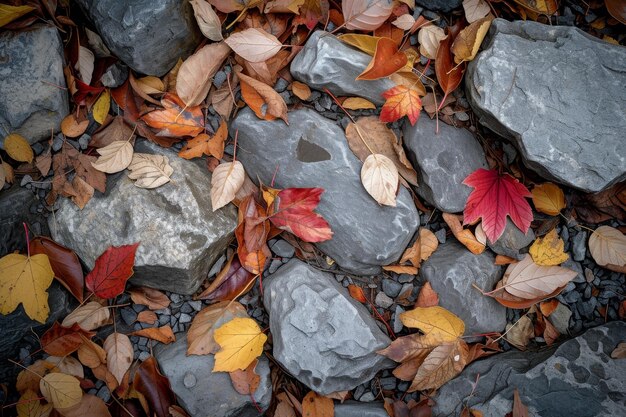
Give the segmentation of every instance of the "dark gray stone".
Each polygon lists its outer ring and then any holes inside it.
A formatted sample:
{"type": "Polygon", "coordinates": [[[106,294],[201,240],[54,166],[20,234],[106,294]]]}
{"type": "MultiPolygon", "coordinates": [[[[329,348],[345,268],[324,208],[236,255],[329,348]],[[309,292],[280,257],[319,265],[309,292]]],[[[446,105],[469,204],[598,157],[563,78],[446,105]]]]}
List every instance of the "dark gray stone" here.
{"type": "Polygon", "coordinates": [[[520,250],[525,248],[531,244],[535,239],[535,235],[533,230],[529,228],[529,229],[525,235],[507,216],[507,221],[504,232],[498,240],[495,243],[491,243],[488,238],[487,241],[489,248],[498,254],[508,256],[520,260],[524,259],[524,254],[520,253],[520,250]]]}
{"type": "Polygon", "coordinates": [[[101,77],[101,81],[104,86],[111,88],[115,88],[121,86],[125,82],[128,77],[128,67],[120,62],[116,62],[116,63],[108,67],[101,77]]]}
{"type": "Polygon", "coordinates": [[[344,43],[328,32],[316,31],[307,41],[303,50],[299,52],[292,62],[290,70],[293,77],[315,89],[322,90],[326,88],[336,95],[359,96],[367,99],[378,105],[382,105],[385,101],[381,94],[396,85],[387,78],[376,80],[354,80],[365,69],[371,60],[371,56],[344,43]]]}
{"type": "Polygon", "coordinates": [[[49,232],[46,218],[31,208],[37,208],[38,202],[36,196],[32,191],[21,187],[16,184],[10,188],[0,192],[0,257],[4,256],[15,251],[26,252],[26,244],[25,231],[22,223],[26,223],[35,234],[37,228],[41,235],[48,236],[49,232]]]}
{"type": "Polygon", "coordinates": [[[626,178],[626,143],[623,138],[626,127],[626,97],[623,93],[626,82],[626,47],[613,45],[591,36],[574,27],[549,26],[529,21],[508,22],[502,19],[495,19],[492,23],[483,51],[468,65],[466,85],[471,104],[481,123],[503,136],[512,139],[517,145],[527,165],[545,177],[586,192],[596,192],[626,178]]]}
{"type": "Polygon", "coordinates": [[[572,314],[571,310],[565,305],[560,302],[557,307],[550,315],[548,319],[553,325],[559,333],[563,335],[567,335],[569,330],[569,324],[572,314]]]}
{"type": "Polygon", "coordinates": [[[382,288],[385,294],[392,298],[393,298],[397,297],[402,289],[402,284],[391,279],[384,279],[382,282],[382,288]]]}
{"type": "Polygon", "coordinates": [[[440,305],[460,317],[465,323],[465,334],[469,335],[504,330],[506,323],[506,308],[490,297],[484,296],[472,286],[473,282],[479,287],[486,291],[492,290],[501,277],[502,271],[501,267],[494,265],[495,257],[487,251],[476,256],[455,240],[449,240],[438,248],[422,266],[420,270],[421,275],[427,280],[439,295],[440,305]]]}
{"type": "Polygon", "coordinates": [[[136,285],[142,285],[183,294],[193,294],[205,279],[211,265],[226,248],[232,238],[237,216],[234,208],[231,204],[213,213],[210,196],[210,175],[202,165],[181,159],[174,152],[145,141],[139,141],[135,146],[136,152],[166,154],[174,171],[171,182],[155,189],[143,189],[136,187],[124,171],[115,178],[109,177],[106,195],[95,195],[81,211],[68,199],[60,200],[60,207],[54,216],[50,216],[50,227],[55,240],[74,249],[89,268],[93,267],[95,260],[107,247],[141,242],[136,255],[134,273],[131,282],[136,285]],[[92,239],[95,234],[99,239],[92,239]]]}
{"type": "Polygon", "coordinates": [[[444,123],[439,123],[439,135],[436,134],[436,121],[430,119],[427,114],[422,113],[419,122],[413,127],[409,123],[405,124],[403,139],[409,158],[418,172],[419,187],[416,192],[429,203],[444,212],[453,213],[463,211],[467,199],[472,189],[462,183],[467,176],[479,168],[489,168],[482,148],[474,136],[468,130],[453,127],[444,123]]]}
{"type": "MultiPolygon", "coordinates": [[[[214,364],[214,355],[193,355],[187,356],[187,339],[185,334],[177,334],[177,342],[167,345],[159,344],[155,349],[155,356],[164,375],[169,379],[172,389],[176,395],[181,406],[193,417],[258,417],[259,413],[256,409],[250,395],[239,394],[233,387],[228,373],[212,371],[214,364]]],[[[254,370],[261,378],[258,387],[254,394],[254,400],[260,409],[264,411],[269,407],[272,395],[272,386],[270,376],[269,361],[263,354],[254,370]]]]}
{"type": "Polygon", "coordinates": [[[320,187],[325,190],[317,210],[329,223],[334,234],[331,240],[319,243],[318,247],[337,262],[343,269],[362,275],[374,274],[381,271],[381,265],[387,265],[397,261],[415,233],[419,224],[419,215],[407,190],[400,186],[396,207],[380,206],[364,189],[360,180],[361,163],[348,147],[344,132],[333,122],[308,109],[297,110],[289,113],[289,127],[281,120],[269,122],[258,119],[250,109],[246,107],[231,124],[232,135],[237,129],[241,151],[237,154],[251,178],[259,178],[264,184],[270,184],[278,165],[274,185],[279,188],[296,187],[320,187]]]}
{"type": "Polygon", "coordinates": [[[331,274],[319,271],[294,258],[265,281],[264,304],[270,316],[270,327],[273,338],[273,356],[290,374],[310,388],[324,395],[337,391],[350,390],[369,380],[380,370],[395,366],[392,362],[375,352],[389,345],[390,340],[379,328],[365,307],[353,299],[331,274]]]}
{"type": "Polygon", "coordinates": [[[279,239],[272,245],[271,249],[273,253],[277,256],[285,258],[290,258],[294,256],[295,252],[295,248],[291,244],[284,240],[279,239]]]}
{"type": "Polygon", "coordinates": [[[416,0],[416,4],[423,6],[429,10],[436,11],[448,12],[460,6],[461,6],[462,0],[416,0]]]}
{"type": "Polygon", "coordinates": [[[3,128],[0,134],[0,149],[4,149],[4,138],[7,133],[17,133],[23,136],[32,144],[49,137],[52,130],[59,131],[61,120],[69,113],[69,102],[63,70],[64,63],[63,44],[55,26],[37,24],[18,31],[7,30],[0,33],[0,101],[0,124],[3,128]]]}
{"type": "Polygon", "coordinates": [[[626,339],[626,322],[612,322],[605,325],[589,330],[579,337],[565,342],[557,347],[538,352],[520,352],[514,351],[496,355],[473,363],[464,370],[461,375],[440,388],[435,399],[434,416],[460,415],[462,404],[481,411],[485,417],[500,417],[510,412],[512,408],[513,391],[518,388],[522,402],[529,407],[529,415],[547,417],[575,416],[580,417],[608,417],[624,415],[626,408],[626,359],[613,360],[610,355],[617,345],[626,339]],[[481,375],[479,381],[475,386],[477,375],[481,375]]]}
{"type": "Polygon", "coordinates": [[[185,58],[191,54],[200,41],[201,35],[197,27],[192,8],[188,1],[172,0],[134,0],[130,2],[121,2],[114,0],[78,0],[77,2],[94,24],[96,30],[112,53],[133,69],[143,74],[161,76],[168,72],[180,58],[185,58]]]}
{"type": "Polygon", "coordinates": [[[576,233],[572,240],[572,256],[574,261],[580,261],[584,260],[586,252],[587,232],[582,230],[576,233]]]}

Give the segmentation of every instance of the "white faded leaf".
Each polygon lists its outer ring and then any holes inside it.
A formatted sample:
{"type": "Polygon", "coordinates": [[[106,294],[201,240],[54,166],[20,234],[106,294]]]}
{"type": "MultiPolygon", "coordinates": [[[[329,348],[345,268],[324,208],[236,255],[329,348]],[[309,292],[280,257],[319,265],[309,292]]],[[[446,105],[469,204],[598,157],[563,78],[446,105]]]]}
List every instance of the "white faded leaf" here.
{"type": "Polygon", "coordinates": [[[575,271],[559,266],[542,266],[534,263],[531,256],[526,254],[522,261],[509,265],[505,273],[501,282],[503,287],[509,293],[517,297],[525,299],[533,299],[549,295],[559,288],[565,285],[577,275],[575,271]]]}
{"type": "Polygon", "coordinates": [[[433,25],[429,25],[421,28],[418,33],[418,41],[420,45],[420,53],[424,56],[430,59],[436,59],[437,51],[439,47],[440,42],[447,37],[443,29],[437,26],[433,25]]]}
{"type": "Polygon", "coordinates": [[[107,355],[107,368],[115,377],[120,385],[122,383],[124,376],[130,367],[134,356],[133,348],[129,338],[124,334],[115,332],[108,336],[104,342],[103,347],[107,355]]]}
{"type": "Polygon", "coordinates": [[[259,28],[250,28],[230,35],[225,41],[232,50],[247,61],[252,62],[263,62],[272,57],[281,49],[282,45],[276,37],[259,28]]]}
{"type": "Polygon", "coordinates": [[[470,24],[488,15],[490,11],[490,7],[485,0],[463,0],[463,6],[464,10],[466,19],[470,24]]]}
{"type": "Polygon", "coordinates": [[[390,0],[342,0],[342,7],[345,24],[346,29],[351,30],[355,29],[360,30],[372,31],[380,27],[391,14],[393,9],[393,2],[390,0]]]}
{"type": "Polygon", "coordinates": [[[109,308],[103,306],[99,303],[95,301],[91,301],[79,307],[66,316],[61,324],[65,327],[70,327],[75,323],[79,324],[81,328],[88,331],[96,329],[105,324],[110,319],[110,312],[109,308]]]}
{"type": "Polygon", "coordinates": [[[185,60],[179,69],[176,80],[176,92],[186,105],[191,107],[200,104],[206,97],[210,88],[212,78],[219,69],[226,58],[230,53],[230,48],[223,42],[206,45],[198,51],[185,60]]]}
{"type": "Polygon", "coordinates": [[[79,50],[78,59],[75,65],[75,69],[79,70],[81,81],[89,85],[91,82],[92,77],[94,68],[95,57],[91,50],[80,45],[79,50]]]}
{"type": "Polygon", "coordinates": [[[219,18],[209,3],[204,0],[191,0],[190,2],[193,8],[195,17],[201,32],[208,38],[216,42],[223,40],[221,29],[221,23],[219,18]]]}
{"type": "Polygon", "coordinates": [[[399,176],[397,168],[391,159],[381,154],[372,154],[364,160],[361,172],[361,180],[367,192],[381,205],[396,206],[396,191],[398,187],[399,176]]]}
{"type": "Polygon", "coordinates": [[[131,163],[128,168],[132,172],[127,176],[131,179],[136,180],[135,185],[141,188],[156,188],[169,182],[174,170],[169,164],[168,158],[162,155],[156,155],[139,153],[135,153],[131,163]]]}
{"type": "Polygon", "coordinates": [[[415,19],[412,15],[408,14],[404,14],[404,15],[399,16],[396,20],[392,22],[393,25],[403,30],[410,30],[414,24],[415,23],[415,19]]]}
{"type": "Polygon", "coordinates": [[[485,233],[482,227],[482,222],[477,225],[477,226],[475,230],[475,236],[477,241],[484,245],[487,245],[487,238],[485,233]]]}
{"type": "Polygon", "coordinates": [[[223,163],[216,167],[212,174],[211,185],[211,199],[213,212],[231,202],[235,197],[237,192],[243,185],[246,173],[243,166],[238,160],[233,162],[223,163]]]}
{"type": "Polygon", "coordinates": [[[609,265],[613,265],[621,267],[626,265],[626,236],[618,230],[609,226],[599,226],[591,235],[588,244],[592,256],[597,263],[602,266],[609,265]]]}
{"type": "Polygon", "coordinates": [[[96,161],[92,162],[92,166],[99,171],[111,174],[119,172],[127,168],[130,164],[132,160],[134,151],[132,144],[128,141],[115,141],[104,147],[97,149],[97,151],[100,155],[96,161]]]}

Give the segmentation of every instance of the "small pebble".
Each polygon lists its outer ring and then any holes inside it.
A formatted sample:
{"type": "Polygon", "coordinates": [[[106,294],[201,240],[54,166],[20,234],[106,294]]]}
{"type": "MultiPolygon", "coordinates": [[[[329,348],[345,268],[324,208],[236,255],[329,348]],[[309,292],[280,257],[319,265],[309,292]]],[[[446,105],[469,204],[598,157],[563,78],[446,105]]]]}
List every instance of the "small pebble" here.
{"type": "Polygon", "coordinates": [[[96,395],[106,403],[111,399],[111,394],[107,386],[105,385],[99,389],[96,395]]]}
{"type": "Polygon", "coordinates": [[[415,277],[414,275],[406,274],[400,274],[398,277],[398,282],[403,284],[405,283],[409,283],[413,281],[415,277]]]}
{"type": "Polygon", "coordinates": [[[45,149],[43,144],[39,142],[35,143],[36,144],[31,145],[32,150],[35,155],[40,155],[44,150],[45,149]]]}
{"type": "Polygon", "coordinates": [[[400,314],[401,314],[406,311],[402,308],[402,307],[398,305],[395,310],[393,321],[393,330],[396,334],[397,333],[401,331],[403,327],[403,323],[400,319],[400,314]]]}
{"type": "Polygon", "coordinates": [[[213,84],[214,84],[216,88],[220,88],[225,81],[226,83],[227,75],[225,71],[221,70],[216,73],[213,80],[213,84]]]}
{"type": "Polygon", "coordinates": [[[395,377],[387,377],[385,378],[381,378],[380,381],[380,385],[382,389],[387,390],[392,390],[396,389],[397,381],[395,377]]]}
{"type": "Polygon", "coordinates": [[[130,326],[131,325],[136,321],[137,317],[137,313],[131,308],[124,308],[120,309],[120,314],[125,324],[130,326]]]}
{"type": "Polygon", "coordinates": [[[210,270],[207,277],[211,277],[215,275],[220,272],[226,260],[226,256],[222,255],[213,265],[210,270]]]}
{"type": "Polygon", "coordinates": [[[386,309],[392,306],[393,304],[393,300],[383,292],[379,292],[376,296],[375,300],[375,304],[380,307],[386,309]]]}
{"type": "Polygon", "coordinates": [[[366,393],[362,395],[359,399],[360,402],[370,402],[374,401],[375,397],[373,393],[371,392],[366,392],[366,393]]]}
{"type": "Polygon", "coordinates": [[[188,301],[188,305],[192,307],[193,310],[197,312],[201,310],[202,308],[202,302],[199,300],[191,300],[193,301],[188,301]]]}
{"type": "Polygon", "coordinates": [[[192,317],[189,314],[183,313],[180,315],[179,322],[185,324],[183,323],[188,323],[192,321],[192,317]]]}
{"type": "Polygon", "coordinates": [[[91,136],[87,134],[82,134],[78,141],[79,147],[82,151],[83,150],[87,149],[91,136]]]}
{"type": "Polygon", "coordinates": [[[183,301],[183,297],[179,294],[173,293],[170,295],[170,299],[173,304],[178,303],[182,301],[183,301]]]}
{"type": "Polygon", "coordinates": [[[63,143],[64,140],[62,135],[60,134],[59,134],[54,137],[52,145],[52,149],[54,152],[58,152],[62,147],[63,143]]]}
{"type": "Polygon", "coordinates": [[[291,258],[295,255],[295,250],[293,246],[284,240],[280,239],[273,244],[271,248],[272,252],[277,256],[282,257],[291,258]]]}
{"type": "Polygon", "coordinates": [[[440,243],[442,244],[446,242],[446,230],[442,228],[438,230],[434,233],[439,242],[440,243]]]}
{"type": "Polygon", "coordinates": [[[403,285],[391,279],[384,279],[382,282],[382,288],[383,292],[391,298],[395,298],[399,295],[403,285]]]}
{"type": "Polygon", "coordinates": [[[193,312],[195,310],[187,303],[183,303],[183,304],[180,309],[180,312],[183,313],[189,314],[193,312]]]}
{"type": "Polygon", "coordinates": [[[573,237],[572,248],[572,253],[574,261],[582,261],[585,257],[586,251],[587,231],[580,231],[573,237]]]}
{"type": "Polygon", "coordinates": [[[139,353],[138,358],[139,361],[143,361],[147,360],[150,356],[150,353],[146,351],[139,353]]]}
{"type": "Polygon", "coordinates": [[[272,274],[276,272],[282,265],[282,261],[279,259],[273,259],[270,264],[269,268],[268,269],[269,274],[272,274]]]}
{"type": "Polygon", "coordinates": [[[282,78],[279,78],[276,83],[274,87],[274,90],[279,93],[281,93],[286,90],[287,86],[289,85],[288,81],[282,78]]]}

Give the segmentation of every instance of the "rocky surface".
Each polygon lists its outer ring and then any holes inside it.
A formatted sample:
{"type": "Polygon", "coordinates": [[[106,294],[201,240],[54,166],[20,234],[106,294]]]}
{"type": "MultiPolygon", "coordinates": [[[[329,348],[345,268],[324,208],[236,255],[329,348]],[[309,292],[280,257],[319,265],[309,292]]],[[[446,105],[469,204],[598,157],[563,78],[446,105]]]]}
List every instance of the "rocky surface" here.
{"type": "Polygon", "coordinates": [[[335,411],[334,417],[388,417],[388,414],[385,409],[382,402],[362,403],[351,401],[346,401],[345,403],[335,404],[334,412],[335,411]]]}
{"type": "Polygon", "coordinates": [[[178,60],[191,54],[200,41],[201,36],[194,17],[192,8],[188,1],[170,0],[135,0],[130,4],[113,0],[78,0],[77,2],[94,24],[96,31],[102,38],[111,52],[136,71],[149,75],[162,76],[174,66],[178,60]]]}
{"type": "Polygon", "coordinates": [[[35,194],[29,189],[15,185],[9,189],[0,191],[0,237],[0,257],[15,251],[26,252],[26,237],[24,228],[22,223],[26,223],[33,234],[48,236],[49,234],[47,219],[42,215],[37,212],[38,201],[35,194]]]}
{"type": "Polygon", "coordinates": [[[425,278],[439,295],[440,305],[460,317],[465,323],[465,334],[469,335],[504,330],[506,323],[506,309],[492,298],[484,296],[472,286],[473,282],[482,289],[489,290],[493,288],[502,275],[502,267],[494,265],[495,257],[487,251],[475,256],[455,240],[449,240],[440,246],[423,265],[420,270],[421,276],[425,278]]]}
{"type": "Polygon", "coordinates": [[[393,362],[375,352],[388,346],[390,340],[379,328],[365,307],[353,299],[332,275],[317,270],[298,260],[294,259],[265,280],[264,305],[270,316],[270,327],[273,338],[273,356],[290,374],[313,390],[324,395],[337,391],[349,390],[370,379],[381,369],[393,367],[393,362]]]}
{"type": "Polygon", "coordinates": [[[331,240],[317,244],[320,249],[335,260],[343,269],[359,274],[373,274],[381,271],[380,266],[389,264],[398,260],[419,225],[419,215],[407,190],[400,188],[396,207],[381,207],[363,188],[360,179],[361,164],[349,148],[343,131],[333,122],[308,109],[297,110],[289,113],[289,127],[281,120],[271,122],[259,120],[250,109],[242,110],[231,125],[231,135],[237,130],[241,151],[237,154],[251,178],[259,178],[264,184],[270,184],[276,171],[275,186],[279,188],[296,187],[320,187],[325,190],[317,210],[329,223],[334,234],[331,240]]]}
{"type": "Polygon", "coordinates": [[[498,254],[508,256],[522,261],[524,254],[519,251],[530,245],[535,239],[534,231],[530,228],[525,235],[507,216],[507,221],[504,232],[498,240],[494,243],[490,242],[488,238],[487,243],[490,249],[498,254]]]}
{"type": "Polygon", "coordinates": [[[522,402],[528,406],[530,415],[546,417],[574,416],[587,417],[607,417],[623,415],[626,408],[626,379],[626,360],[610,358],[611,353],[619,343],[626,339],[626,322],[612,322],[605,325],[589,330],[579,337],[565,342],[556,348],[537,352],[510,352],[496,355],[474,363],[464,370],[460,376],[443,386],[437,394],[433,416],[460,415],[462,403],[482,412],[485,417],[501,417],[512,410],[513,390],[518,389],[522,402]],[[473,389],[478,374],[481,378],[473,389]]]}
{"type": "Polygon", "coordinates": [[[371,60],[371,56],[344,43],[330,33],[322,31],[316,31],[307,41],[303,50],[299,52],[291,64],[290,71],[294,78],[315,89],[322,90],[326,88],[335,95],[363,97],[379,105],[385,103],[381,94],[395,85],[392,81],[386,78],[372,81],[368,80],[354,80],[365,69],[371,60]]]}
{"type": "Polygon", "coordinates": [[[515,142],[528,166],[544,176],[586,192],[596,192],[626,178],[626,145],[624,141],[626,102],[622,87],[626,84],[626,48],[596,39],[574,27],[550,26],[528,21],[509,22],[497,18],[492,24],[483,51],[468,66],[466,80],[467,92],[471,103],[482,124],[515,142]]]}
{"type": "MultiPolygon", "coordinates": [[[[155,356],[164,375],[169,379],[172,389],[176,395],[182,407],[193,417],[257,417],[259,414],[250,395],[239,394],[233,387],[228,373],[212,371],[214,364],[214,355],[186,355],[187,345],[186,336],[179,334],[177,341],[169,345],[159,345],[155,350],[155,356]]],[[[269,361],[265,356],[261,356],[255,370],[261,379],[258,387],[253,396],[257,406],[264,411],[269,407],[272,395],[272,386],[270,375],[269,361]]]]}
{"type": "Polygon", "coordinates": [[[437,11],[448,12],[460,6],[462,2],[461,0],[416,0],[415,3],[419,5],[423,6],[430,10],[437,11]]]}
{"type": "Polygon", "coordinates": [[[461,183],[467,176],[479,168],[488,168],[483,149],[475,138],[468,130],[453,127],[444,123],[439,123],[439,134],[436,134],[436,122],[423,113],[415,127],[405,122],[403,141],[407,150],[407,155],[418,172],[419,187],[416,192],[429,203],[444,212],[453,213],[463,211],[467,199],[472,189],[461,183]]]}
{"type": "Polygon", "coordinates": [[[38,24],[19,31],[3,31],[0,35],[0,103],[0,125],[2,129],[0,136],[0,149],[3,149],[4,137],[7,133],[17,133],[22,135],[32,144],[50,136],[52,131],[58,131],[62,119],[69,113],[69,103],[63,71],[64,59],[63,44],[55,26],[38,24]]]}
{"type": "Polygon", "coordinates": [[[210,267],[226,248],[232,237],[236,222],[236,211],[231,204],[213,213],[210,196],[210,175],[201,164],[191,163],[178,157],[175,153],[143,140],[135,145],[135,152],[161,153],[167,156],[174,171],[171,182],[155,189],[140,189],[123,173],[115,179],[110,177],[106,195],[95,195],[83,210],[79,210],[69,199],[60,200],[60,209],[49,220],[53,238],[64,245],[74,249],[89,268],[93,267],[96,258],[110,245],[119,245],[141,242],[137,252],[132,283],[184,294],[194,293],[206,277],[210,267]]]}

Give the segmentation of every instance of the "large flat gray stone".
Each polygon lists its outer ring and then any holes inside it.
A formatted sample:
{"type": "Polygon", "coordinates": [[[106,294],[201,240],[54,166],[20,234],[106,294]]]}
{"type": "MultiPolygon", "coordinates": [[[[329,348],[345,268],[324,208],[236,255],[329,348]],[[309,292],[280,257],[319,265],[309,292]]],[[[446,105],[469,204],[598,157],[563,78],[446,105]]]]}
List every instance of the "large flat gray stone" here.
{"type": "Polygon", "coordinates": [[[0,149],[4,149],[4,138],[8,132],[21,134],[32,144],[51,136],[52,131],[59,132],[61,120],[69,113],[69,103],[63,71],[64,61],[63,44],[55,26],[38,24],[19,31],[3,31],[0,35],[0,98],[0,123],[3,127],[0,137],[0,149]]]}
{"type": "MultiPolygon", "coordinates": [[[[254,404],[250,395],[239,394],[233,387],[228,373],[222,372],[212,372],[214,364],[214,355],[193,355],[187,356],[187,339],[185,334],[177,334],[177,341],[168,345],[159,344],[155,349],[155,356],[164,375],[169,379],[172,389],[176,395],[181,406],[193,417],[258,417],[259,413],[254,404]]],[[[266,356],[262,355],[254,371],[261,377],[259,385],[253,396],[256,404],[263,411],[269,407],[272,395],[272,386],[270,375],[269,361],[266,356]]]]}
{"type": "Polygon", "coordinates": [[[75,250],[88,267],[92,268],[96,259],[107,247],[140,242],[136,257],[132,283],[184,294],[193,294],[205,279],[211,265],[226,248],[232,238],[237,218],[234,206],[229,205],[213,213],[210,196],[211,175],[199,164],[181,159],[173,152],[146,141],[140,141],[135,146],[135,151],[145,153],[159,153],[167,156],[174,171],[171,182],[155,189],[143,189],[136,187],[125,171],[115,178],[109,177],[106,194],[97,193],[81,211],[68,199],[60,199],[60,208],[49,220],[53,238],[60,243],[75,250]]]}
{"type": "Polygon", "coordinates": [[[367,66],[373,57],[344,43],[328,32],[316,31],[307,41],[303,50],[298,53],[291,64],[290,70],[293,77],[315,89],[322,90],[326,88],[336,95],[363,97],[378,105],[382,105],[385,101],[381,94],[396,85],[387,78],[376,80],[354,80],[367,66]]]}
{"type": "Polygon", "coordinates": [[[416,192],[429,203],[444,212],[453,213],[463,211],[468,197],[472,189],[462,183],[467,176],[479,168],[487,168],[487,162],[482,148],[474,136],[468,130],[456,128],[443,123],[439,123],[439,134],[436,134],[436,122],[423,113],[419,121],[415,126],[405,123],[403,139],[409,158],[418,172],[419,187],[416,192]]]}
{"type": "Polygon", "coordinates": [[[375,352],[389,346],[390,340],[379,328],[365,307],[353,299],[331,274],[319,271],[294,258],[274,274],[265,279],[264,305],[270,316],[270,328],[273,338],[273,356],[290,374],[313,390],[323,395],[337,391],[350,390],[369,380],[380,370],[392,367],[396,364],[375,352]]]}
{"type": "Polygon", "coordinates": [[[134,70],[144,74],[161,76],[168,72],[180,58],[185,58],[191,54],[200,41],[201,36],[194,17],[192,8],[187,0],[135,0],[123,2],[115,0],[76,0],[93,23],[96,30],[112,53],[134,70]]]}
{"type": "Polygon", "coordinates": [[[38,201],[35,194],[30,190],[19,186],[19,184],[14,184],[11,188],[4,190],[0,190],[0,257],[4,256],[15,251],[26,252],[26,236],[22,223],[26,223],[33,234],[47,236],[49,235],[48,224],[47,219],[42,215],[36,212],[38,201]]]}
{"type": "Polygon", "coordinates": [[[626,322],[613,322],[589,330],[579,337],[565,342],[558,347],[537,352],[519,352],[515,351],[495,355],[471,364],[457,377],[440,388],[435,399],[434,416],[460,415],[462,404],[481,411],[485,417],[501,417],[512,411],[513,391],[517,388],[523,403],[528,406],[530,416],[553,417],[571,416],[582,417],[610,417],[626,415],[626,360],[609,357],[617,344],[626,340],[626,322]],[[476,382],[478,374],[481,378],[476,382]]]}
{"type": "Polygon", "coordinates": [[[237,129],[241,150],[237,155],[252,179],[258,178],[265,184],[270,184],[276,170],[275,186],[279,188],[298,187],[320,187],[326,189],[317,210],[329,223],[334,234],[331,240],[317,244],[320,249],[335,260],[343,269],[359,274],[367,275],[380,272],[381,266],[397,261],[419,226],[419,215],[407,190],[401,186],[397,200],[397,207],[380,206],[365,190],[360,181],[361,162],[356,158],[348,146],[343,130],[333,122],[309,109],[298,110],[289,113],[289,127],[281,120],[270,122],[258,119],[250,109],[246,107],[230,125],[233,137],[237,129]]]}
{"type": "Polygon", "coordinates": [[[545,177],[586,192],[596,192],[626,178],[626,142],[623,137],[626,130],[626,96],[623,89],[626,84],[626,48],[610,44],[593,37],[574,27],[549,26],[529,21],[508,22],[502,19],[494,19],[482,51],[468,66],[466,81],[467,92],[471,103],[482,124],[516,143],[526,164],[545,177]]]}

